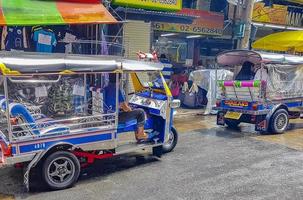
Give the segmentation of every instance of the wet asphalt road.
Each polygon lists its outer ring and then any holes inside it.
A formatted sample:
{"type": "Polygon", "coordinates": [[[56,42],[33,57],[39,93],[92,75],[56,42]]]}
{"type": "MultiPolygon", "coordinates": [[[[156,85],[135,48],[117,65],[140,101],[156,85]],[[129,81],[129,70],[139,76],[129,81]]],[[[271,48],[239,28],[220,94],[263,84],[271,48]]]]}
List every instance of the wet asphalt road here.
{"type": "Polygon", "coordinates": [[[29,193],[23,192],[22,181],[22,171],[12,168],[0,169],[0,199],[25,199],[61,200],[103,199],[148,200],[215,199],[303,199],[303,153],[286,145],[276,142],[271,139],[264,139],[260,136],[243,128],[242,132],[238,130],[228,130],[216,127],[213,119],[207,117],[203,122],[196,117],[192,119],[186,118],[176,120],[181,133],[179,143],[174,152],[163,156],[160,160],[148,157],[143,162],[137,162],[134,157],[121,157],[110,160],[97,162],[93,167],[85,170],[76,186],[68,190],[50,192],[36,185],[34,192],[29,193]],[[1,196],[1,194],[10,194],[14,196],[1,196]],[[183,125],[184,121],[191,122],[183,125]]]}

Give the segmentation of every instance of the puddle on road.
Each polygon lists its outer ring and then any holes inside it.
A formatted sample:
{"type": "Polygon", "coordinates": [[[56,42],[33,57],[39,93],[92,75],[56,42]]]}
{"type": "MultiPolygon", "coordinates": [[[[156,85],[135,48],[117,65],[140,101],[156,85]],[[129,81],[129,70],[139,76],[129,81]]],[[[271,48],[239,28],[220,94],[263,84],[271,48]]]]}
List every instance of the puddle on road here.
{"type": "Polygon", "coordinates": [[[8,195],[0,194],[0,200],[14,200],[15,199],[14,196],[10,195],[8,195]]]}
{"type": "Polygon", "coordinates": [[[177,128],[178,132],[182,134],[193,131],[200,131],[205,130],[205,134],[210,134],[215,135],[219,137],[233,138],[242,137],[249,137],[258,140],[282,145],[296,150],[303,151],[303,120],[291,120],[290,127],[288,131],[283,134],[267,135],[261,135],[254,131],[254,126],[247,124],[241,124],[239,129],[233,130],[225,128],[221,128],[216,125],[216,116],[208,116],[196,115],[194,116],[187,116],[175,118],[175,127],[177,128]],[[211,130],[211,132],[208,131],[211,130]]]}
{"type": "Polygon", "coordinates": [[[254,139],[260,140],[262,141],[274,143],[289,147],[290,148],[295,149],[301,151],[303,151],[303,120],[292,120],[288,131],[283,134],[269,135],[262,135],[254,137],[254,139]]]}
{"type": "Polygon", "coordinates": [[[192,115],[194,116],[188,116],[176,117],[174,120],[174,124],[179,133],[183,133],[200,130],[203,129],[211,129],[217,127],[216,122],[216,117],[214,116],[192,115]]]}

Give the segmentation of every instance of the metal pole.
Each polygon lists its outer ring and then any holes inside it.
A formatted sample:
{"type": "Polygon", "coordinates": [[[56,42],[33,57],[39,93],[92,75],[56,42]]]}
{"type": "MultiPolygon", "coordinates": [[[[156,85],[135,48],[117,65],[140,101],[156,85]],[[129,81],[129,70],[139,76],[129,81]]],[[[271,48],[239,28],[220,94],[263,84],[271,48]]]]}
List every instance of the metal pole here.
{"type": "Polygon", "coordinates": [[[8,130],[9,137],[10,143],[12,140],[12,132],[11,128],[10,115],[9,100],[8,88],[8,84],[7,83],[8,79],[5,75],[4,80],[4,90],[6,101],[6,115],[8,127],[7,126],[8,130]]]}
{"type": "Polygon", "coordinates": [[[99,33],[98,35],[99,31],[99,26],[100,25],[96,24],[96,28],[95,33],[96,35],[95,38],[96,36],[95,43],[96,41],[95,45],[95,49],[96,47],[95,51],[95,55],[99,54],[98,53],[98,45],[99,33]]]}
{"type": "Polygon", "coordinates": [[[240,49],[249,49],[250,47],[250,41],[251,31],[252,19],[254,4],[254,0],[246,0],[244,6],[242,3],[242,10],[243,10],[241,19],[242,18],[245,25],[245,29],[244,36],[241,40],[240,43],[240,49]]]}
{"type": "Polygon", "coordinates": [[[87,101],[88,103],[87,94],[87,74],[84,74],[84,81],[83,85],[84,83],[84,89],[85,91],[84,95],[85,107],[85,111],[83,112],[87,113],[88,109],[88,106],[87,101]]]}
{"type": "MultiPolygon", "coordinates": [[[[114,75],[116,75],[116,88],[115,95],[116,99],[115,100],[116,104],[115,113],[115,126],[116,132],[118,131],[119,109],[119,93],[120,87],[119,72],[118,72],[114,75]]],[[[119,138],[115,138],[116,136],[116,134],[114,135],[113,136],[115,147],[117,147],[117,139],[119,138]]]]}

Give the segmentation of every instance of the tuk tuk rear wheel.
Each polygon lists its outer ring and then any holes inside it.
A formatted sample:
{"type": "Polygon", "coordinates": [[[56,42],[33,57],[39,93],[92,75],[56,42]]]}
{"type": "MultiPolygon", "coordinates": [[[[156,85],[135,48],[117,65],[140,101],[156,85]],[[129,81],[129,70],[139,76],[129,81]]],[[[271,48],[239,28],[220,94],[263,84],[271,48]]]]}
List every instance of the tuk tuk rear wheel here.
{"type": "Polygon", "coordinates": [[[289,115],[287,111],[288,110],[282,109],[278,109],[273,115],[270,122],[270,131],[276,134],[280,134],[284,133],[287,129],[289,124],[289,115]]]}
{"type": "Polygon", "coordinates": [[[58,151],[51,154],[44,160],[42,170],[42,177],[44,181],[49,188],[53,190],[58,190],[65,189],[71,187],[75,184],[79,177],[80,173],[80,165],[79,161],[75,155],[69,152],[65,151],[58,151]]]}
{"type": "Polygon", "coordinates": [[[169,139],[165,144],[164,143],[162,148],[163,152],[164,153],[168,153],[172,151],[175,147],[177,145],[178,139],[178,135],[177,130],[173,127],[171,127],[171,130],[169,134],[169,139]]]}

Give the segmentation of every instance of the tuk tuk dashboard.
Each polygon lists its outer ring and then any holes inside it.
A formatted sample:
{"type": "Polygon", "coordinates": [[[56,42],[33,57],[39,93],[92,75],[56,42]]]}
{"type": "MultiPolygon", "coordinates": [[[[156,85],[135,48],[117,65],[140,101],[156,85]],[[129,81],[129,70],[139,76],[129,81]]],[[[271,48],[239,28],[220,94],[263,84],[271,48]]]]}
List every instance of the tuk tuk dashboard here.
{"type": "Polygon", "coordinates": [[[158,93],[153,93],[149,91],[145,91],[145,92],[134,94],[131,98],[129,102],[131,106],[143,108],[148,110],[150,115],[151,114],[160,116],[164,118],[166,117],[166,113],[167,99],[166,95],[158,93]]]}

